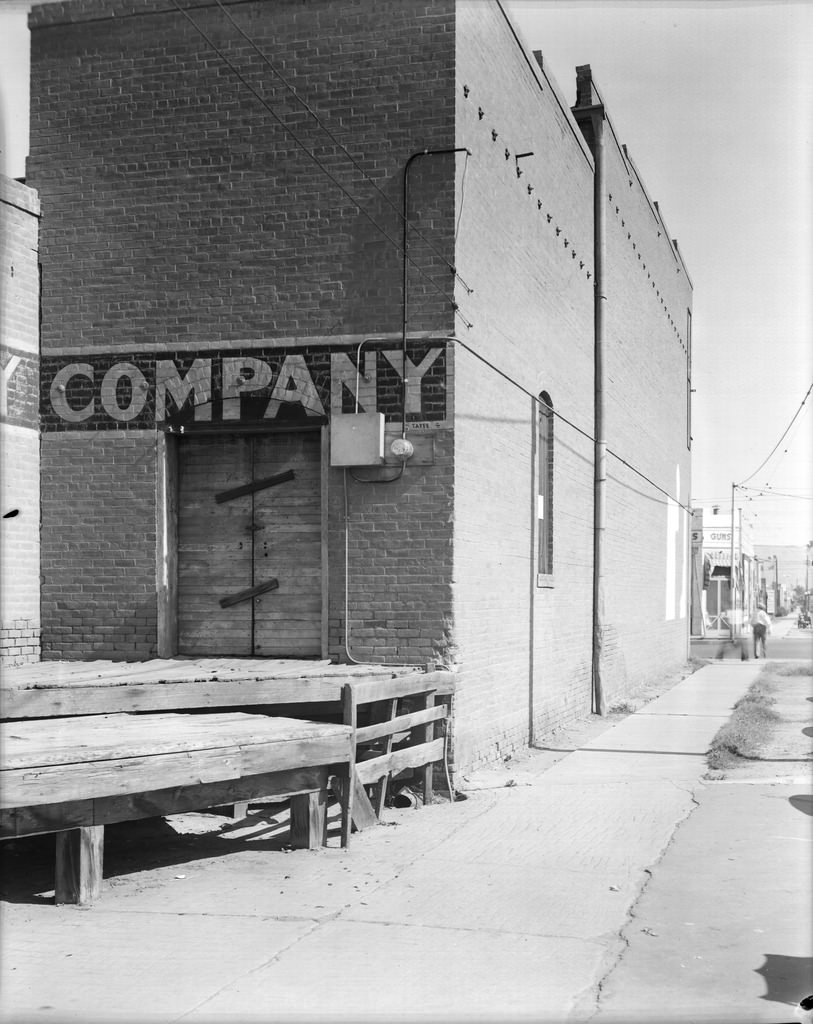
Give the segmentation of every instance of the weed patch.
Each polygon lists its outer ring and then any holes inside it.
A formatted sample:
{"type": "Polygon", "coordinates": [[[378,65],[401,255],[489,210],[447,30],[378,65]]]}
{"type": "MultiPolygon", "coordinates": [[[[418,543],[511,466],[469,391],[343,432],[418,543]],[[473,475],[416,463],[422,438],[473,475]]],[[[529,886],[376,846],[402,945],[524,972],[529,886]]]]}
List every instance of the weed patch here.
{"type": "Polygon", "coordinates": [[[772,707],[777,686],[770,678],[773,673],[770,666],[766,666],[744,696],[735,705],[730,719],[718,730],[707,753],[707,761],[710,769],[718,770],[732,765],[743,759],[758,760],[760,750],[767,740],[774,724],[780,717],[772,707]]]}
{"type": "Polygon", "coordinates": [[[770,675],[782,677],[813,676],[813,665],[809,662],[800,664],[798,663],[775,663],[767,662],[760,676],[765,675],[770,675]]]}

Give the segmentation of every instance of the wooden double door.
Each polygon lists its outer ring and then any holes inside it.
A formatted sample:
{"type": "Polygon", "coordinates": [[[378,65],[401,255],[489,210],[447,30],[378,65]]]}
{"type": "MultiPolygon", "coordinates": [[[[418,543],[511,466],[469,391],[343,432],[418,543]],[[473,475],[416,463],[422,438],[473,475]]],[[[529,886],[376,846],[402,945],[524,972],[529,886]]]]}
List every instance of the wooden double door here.
{"type": "Polygon", "coordinates": [[[322,506],[321,435],[319,430],[292,432],[195,436],[181,439],[178,452],[177,585],[178,653],[199,656],[309,657],[322,655],[322,506]]]}

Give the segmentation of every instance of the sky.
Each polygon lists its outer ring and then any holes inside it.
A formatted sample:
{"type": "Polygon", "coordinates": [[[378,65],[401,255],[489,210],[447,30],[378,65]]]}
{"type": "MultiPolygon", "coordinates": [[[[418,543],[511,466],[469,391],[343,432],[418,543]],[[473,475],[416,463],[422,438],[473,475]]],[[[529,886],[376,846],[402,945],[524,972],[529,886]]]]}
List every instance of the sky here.
{"type": "Polygon", "coordinates": [[[813,394],[801,405],[813,380],[813,207],[811,202],[813,102],[813,2],[741,2],[639,0],[505,0],[529,48],[541,50],[568,103],[575,103],[575,66],[589,63],[620,142],[626,143],[652,199],[657,200],[672,237],[677,239],[693,283],[693,388],[692,505],[731,510],[733,483],[756,490],[735,489],[735,517],[740,507],[755,544],[804,545],[813,538],[813,394]],[[762,468],[796,413],[791,429],[762,468]]]}
{"type": "MultiPolygon", "coordinates": [[[[575,101],[575,66],[589,63],[619,140],[627,145],[652,199],[657,201],[673,238],[677,239],[694,285],[693,346],[692,505],[731,509],[733,483],[735,504],[756,545],[804,545],[813,538],[813,394],[804,399],[813,381],[813,60],[813,0],[503,0],[529,49],[539,49],[569,104],[575,101]]],[[[0,173],[23,178],[27,139],[28,32],[26,26],[27,0],[0,0],[0,173]]]]}

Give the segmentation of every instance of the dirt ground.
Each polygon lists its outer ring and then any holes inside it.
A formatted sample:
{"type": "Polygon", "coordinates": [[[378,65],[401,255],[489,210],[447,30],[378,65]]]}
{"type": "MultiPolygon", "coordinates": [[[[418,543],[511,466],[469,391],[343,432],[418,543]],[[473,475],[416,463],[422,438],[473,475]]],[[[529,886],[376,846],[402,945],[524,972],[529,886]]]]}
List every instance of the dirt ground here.
{"type": "Polygon", "coordinates": [[[810,664],[810,674],[793,676],[773,676],[777,686],[772,707],[780,719],[775,722],[761,747],[758,757],[753,759],[739,759],[737,764],[720,771],[710,771],[706,777],[710,780],[747,781],[783,779],[793,777],[805,781],[813,780],[813,664],[810,664]]]}

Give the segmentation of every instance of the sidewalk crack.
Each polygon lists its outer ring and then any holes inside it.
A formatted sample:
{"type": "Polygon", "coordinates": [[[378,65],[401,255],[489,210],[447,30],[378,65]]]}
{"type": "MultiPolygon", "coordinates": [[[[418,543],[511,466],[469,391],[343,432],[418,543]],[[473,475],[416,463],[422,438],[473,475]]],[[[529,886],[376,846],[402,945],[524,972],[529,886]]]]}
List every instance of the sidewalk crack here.
{"type": "MultiPolygon", "coordinates": [[[[593,994],[589,1001],[592,1005],[588,1007],[583,1018],[585,1024],[599,1017],[601,1013],[601,1000],[606,985],[611,976],[621,964],[631,945],[628,934],[637,917],[637,909],[654,877],[654,873],[675,841],[678,832],[700,805],[694,790],[673,783],[674,787],[690,796],[691,803],[685,814],[676,821],[668,838],[654,862],[649,866],[642,869],[644,877],[636,895],[628,908],[626,920],[619,929],[615,937],[615,953],[601,976],[592,988],[593,994]]],[[[581,998],[587,1003],[586,993],[581,998]]]]}

